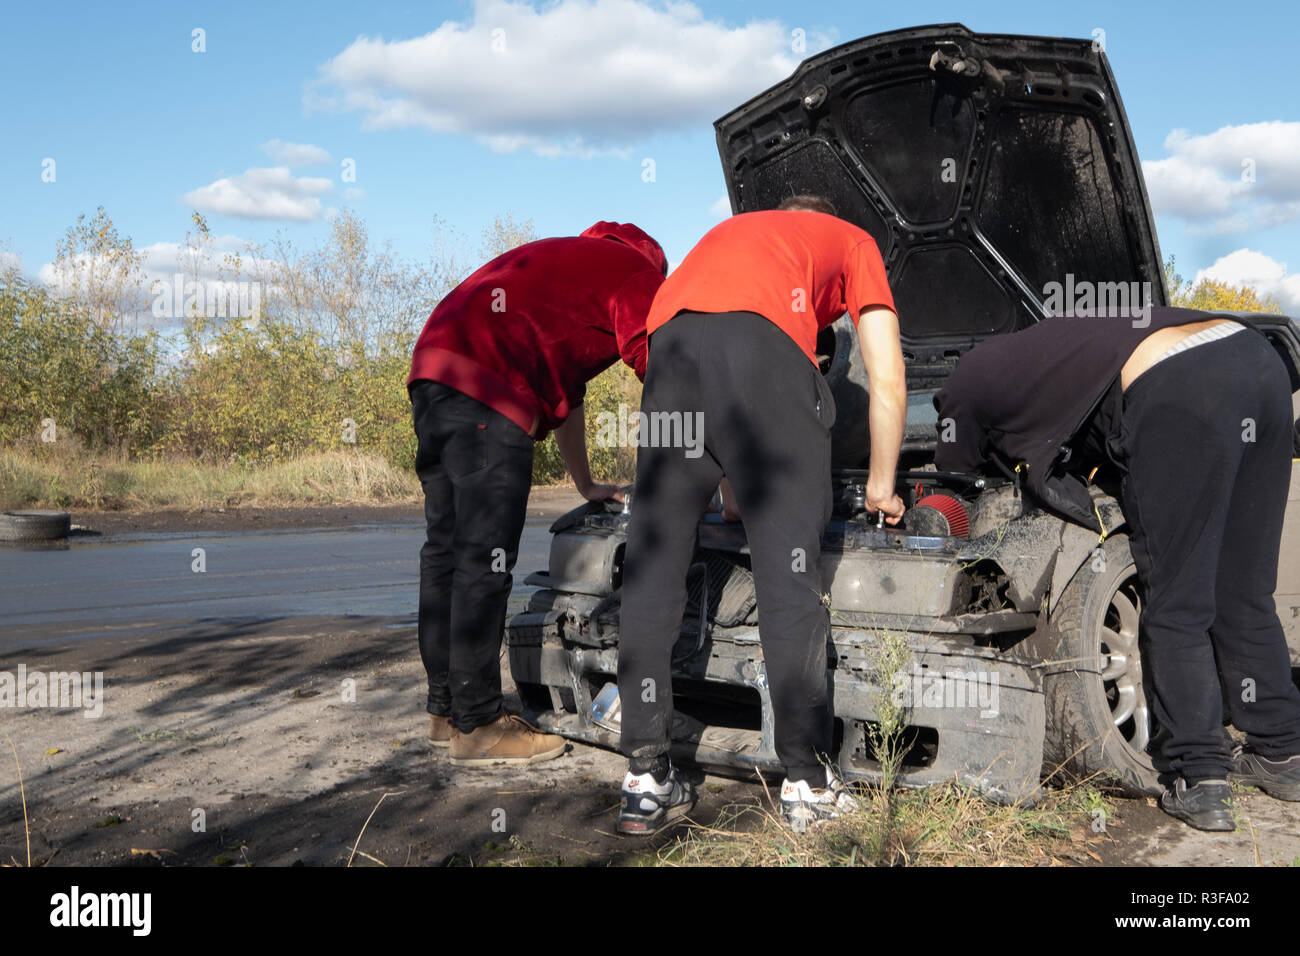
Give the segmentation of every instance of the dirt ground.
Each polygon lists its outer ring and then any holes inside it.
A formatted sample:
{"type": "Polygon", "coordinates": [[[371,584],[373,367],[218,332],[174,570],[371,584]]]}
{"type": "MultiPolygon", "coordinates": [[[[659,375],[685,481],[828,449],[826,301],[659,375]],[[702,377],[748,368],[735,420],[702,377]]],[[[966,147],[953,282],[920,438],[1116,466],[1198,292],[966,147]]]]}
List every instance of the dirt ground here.
{"type": "MultiPolygon", "coordinates": [[[[461,769],[428,743],[421,705],[423,677],[410,628],[302,620],[253,630],[144,639],[126,637],[24,653],[28,670],[103,670],[106,679],[103,716],[89,720],[76,710],[5,710],[0,726],[14,741],[23,770],[33,863],[57,865],[343,865],[429,865],[534,860],[575,865],[641,863],[672,835],[637,842],[615,834],[617,789],[625,764],[619,755],[578,744],[560,759],[522,769],[461,769]]],[[[1232,835],[1192,832],[1143,800],[1122,800],[1098,849],[1102,864],[1276,865],[1300,858],[1300,805],[1279,803],[1253,791],[1237,797],[1247,823],[1232,835]]],[[[26,842],[13,758],[6,742],[0,752],[0,860],[26,862],[26,842]]],[[[704,779],[695,819],[709,823],[726,804],[757,793],[757,784],[711,776],[704,779]]]]}
{"type": "MultiPolygon", "coordinates": [[[[577,743],[560,759],[518,769],[460,769],[427,741],[421,668],[413,628],[382,619],[295,618],[272,622],[44,645],[7,654],[0,670],[13,670],[18,659],[31,671],[103,671],[103,716],[88,720],[79,710],[0,709],[0,730],[14,742],[26,792],[26,827],[13,751],[0,739],[0,862],[26,863],[29,830],[32,864],[87,865],[426,865],[532,861],[603,865],[647,862],[672,833],[637,841],[614,833],[622,757],[577,743]]],[[[1198,833],[1167,817],[1147,799],[1120,800],[1097,851],[1105,865],[1300,865],[1300,808],[1250,791],[1237,795],[1243,822],[1235,835],[1198,833]]],[[[304,527],[419,519],[417,509],[389,509],[303,509],[277,513],[75,516],[76,521],[109,535],[170,528],[304,527]]],[[[708,824],[726,804],[758,793],[755,782],[708,776],[693,818],[708,824]]],[[[578,500],[563,490],[530,502],[530,513],[559,513],[578,500]]]]}
{"type": "MultiPolygon", "coordinates": [[[[580,746],[556,760],[522,769],[462,769],[451,766],[445,750],[430,746],[421,704],[423,679],[412,629],[377,630],[365,621],[340,630],[321,620],[285,630],[185,636],[147,642],[126,638],[23,655],[29,670],[103,670],[106,702],[98,720],[70,710],[30,709],[7,712],[0,727],[13,738],[24,770],[33,863],[74,864],[344,865],[373,810],[353,865],[434,865],[536,855],[575,864],[629,861],[653,848],[614,834],[618,783],[626,764],[615,754],[580,746]]],[[[0,766],[0,859],[26,862],[23,822],[11,752],[6,744],[0,766]]],[[[706,818],[745,784],[710,779],[697,813],[706,818]]]]}

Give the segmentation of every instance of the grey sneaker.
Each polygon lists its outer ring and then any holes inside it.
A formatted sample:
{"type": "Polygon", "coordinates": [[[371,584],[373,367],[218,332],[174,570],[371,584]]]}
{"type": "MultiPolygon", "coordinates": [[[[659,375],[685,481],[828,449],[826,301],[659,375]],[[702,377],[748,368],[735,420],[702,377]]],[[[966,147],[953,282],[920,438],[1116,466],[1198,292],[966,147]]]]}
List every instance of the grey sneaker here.
{"type": "Polygon", "coordinates": [[[1190,788],[1181,776],[1174,783],[1173,787],[1162,794],[1160,803],[1165,812],[1200,830],[1220,832],[1230,832],[1236,829],[1232,816],[1233,805],[1230,784],[1225,780],[1202,780],[1190,788]]]}
{"type": "Polygon", "coordinates": [[[1295,755],[1280,761],[1270,759],[1244,748],[1238,748],[1234,755],[1234,768],[1230,775],[1231,779],[1244,784],[1257,787],[1274,798],[1286,801],[1300,801],[1300,755],[1295,755]]]}
{"type": "Polygon", "coordinates": [[[658,783],[650,773],[635,775],[629,771],[625,776],[621,791],[623,802],[616,828],[620,834],[643,836],[652,834],[688,813],[695,803],[696,795],[693,786],[681,777],[677,768],[671,768],[668,776],[662,784],[658,783]]]}
{"type": "Polygon", "coordinates": [[[806,780],[791,781],[787,778],[782,784],[780,800],[782,819],[795,833],[804,833],[809,827],[838,817],[842,814],[857,811],[862,807],[841,781],[826,770],[826,788],[812,788],[806,780]]]}

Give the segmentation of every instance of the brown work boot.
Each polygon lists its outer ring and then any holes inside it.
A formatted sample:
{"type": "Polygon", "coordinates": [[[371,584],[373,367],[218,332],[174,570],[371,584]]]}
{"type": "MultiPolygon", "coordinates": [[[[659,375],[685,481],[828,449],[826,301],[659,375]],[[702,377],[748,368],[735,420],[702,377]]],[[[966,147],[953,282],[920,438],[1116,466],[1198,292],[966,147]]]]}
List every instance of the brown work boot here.
{"type": "Polygon", "coordinates": [[[450,716],[430,715],[430,723],[428,737],[431,744],[437,747],[449,747],[451,740],[453,728],[450,716]]]}
{"type": "Polygon", "coordinates": [[[544,733],[519,716],[502,711],[496,720],[466,733],[453,729],[451,736],[451,763],[458,766],[485,766],[495,764],[530,764],[560,756],[565,751],[565,742],[561,737],[544,733]]]}

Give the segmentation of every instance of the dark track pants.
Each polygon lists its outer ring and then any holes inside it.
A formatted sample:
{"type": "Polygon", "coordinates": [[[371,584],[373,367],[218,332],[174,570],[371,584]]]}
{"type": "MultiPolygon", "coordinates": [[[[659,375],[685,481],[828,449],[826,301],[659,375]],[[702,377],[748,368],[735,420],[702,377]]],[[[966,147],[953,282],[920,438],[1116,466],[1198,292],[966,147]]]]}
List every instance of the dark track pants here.
{"type": "Polygon", "coordinates": [[[816,787],[825,783],[819,757],[831,748],[832,726],[827,687],[829,615],[821,601],[820,540],[831,514],[830,429],[834,421],[834,403],[824,378],[788,335],[766,319],[751,313],[700,314],[682,313],[653,333],[641,412],[703,413],[703,453],[692,459],[684,448],[642,446],[638,448],[636,485],[624,565],[618,678],[622,708],[622,746],[634,773],[648,772],[668,752],[672,699],[670,664],[672,648],[680,634],[686,599],[686,575],[695,550],[697,524],[724,473],[730,478],[748,537],[756,583],[762,649],[774,709],[776,750],[791,780],[806,779],[816,787]]]}
{"type": "Polygon", "coordinates": [[[424,490],[427,539],[420,552],[419,647],[428,678],[427,711],[432,714],[451,717],[456,728],[465,733],[494,720],[502,706],[500,652],[506,611],[531,482],[534,441],[522,429],[494,410],[443,384],[420,380],[410,388],[417,443],[416,471],[424,490]]]}
{"type": "Polygon", "coordinates": [[[1125,393],[1119,457],[1128,459],[1122,501],[1131,529],[1131,546],[1145,595],[1140,624],[1148,692],[1161,729],[1157,768],[1189,781],[1224,777],[1232,766],[1222,722],[1225,701],[1232,723],[1264,757],[1283,758],[1300,752],[1300,693],[1292,681],[1288,650],[1274,604],[1279,546],[1291,471],[1293,428],[1289,377],[1283,364],[1263,336],[1247,329],[1221,341],[1199,346],[1160,362],[1138,378],[1125,393]]]}

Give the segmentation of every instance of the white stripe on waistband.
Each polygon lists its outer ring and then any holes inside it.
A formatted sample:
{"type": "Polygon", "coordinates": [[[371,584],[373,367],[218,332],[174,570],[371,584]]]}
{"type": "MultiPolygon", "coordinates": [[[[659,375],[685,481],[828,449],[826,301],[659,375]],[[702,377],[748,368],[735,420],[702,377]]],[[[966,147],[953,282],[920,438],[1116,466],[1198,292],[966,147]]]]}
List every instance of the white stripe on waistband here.
{"type": "Polygon", "coordinates": [[[1189,349],[1223,339],[1243,330],[1246,326],[1231,320],[1226,320],[1221,323],[1188,336],[1173,346],[1153,362],[1152,366],[1164,360],[1189,349]]]}

